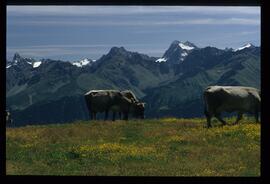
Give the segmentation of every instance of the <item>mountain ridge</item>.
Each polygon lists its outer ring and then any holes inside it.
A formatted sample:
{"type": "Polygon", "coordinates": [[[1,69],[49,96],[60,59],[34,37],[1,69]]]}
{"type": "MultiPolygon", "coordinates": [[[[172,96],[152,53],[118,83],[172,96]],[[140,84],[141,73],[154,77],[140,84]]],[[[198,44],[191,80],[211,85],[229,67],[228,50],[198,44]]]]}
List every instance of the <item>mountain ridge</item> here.
{"type": "MultiPolygon", "coordinates": [[[[123,47],[112,47],[109,52],[90,64],[90,60],[80,67],[76,66],[71,62],[47,59],[39,60],[42,63],[37,67],[32,67],[37,60],[21,57],[17,52],[14,56],[12,66],[6,68],[6,91],[7,107],[13,111],[14,117],[16,122],[21,125],[31,122],[39,123],[46,122],[52,123],[57,121],[62,122],[88,118],[88,114],[82,97],[85,92],[92,89],[117,89],[122,90],[129,89],[133,91],[137,96],[148,104],[146,108],[146,116],[151,117],[175,116],[179,117],[202,116],[202,101],[199,96],[205,86],[217,84],[224,85],[248,85],[260,88],[260,47],[252,46],[235,51],[231,49],[220,49],[213,47],[208,47],[200,48],[188,41],[184,42],[174,41],[166,51],[163,56],[168,56],[167,62],[156,62],[158,58],[135,52],[128,51],[123,47]],[[49,117],[45,114],[50,113],[53,114],[59,114],[59,117],[49,117]],[[181,53],[186,52],[187,54],[181,62],[181,53]],[[171,52],[167,52],[171,47],[175,47],[171,52]],[[80,114],[75,110],[80,108],[80,114]],[[68,112],[68,118],[64,115],[68,112]],[[46,110],[47,112],[41,113],[46,110]]],[[[12,62],[7,62],[7,66],[12,64],[12,62]]]]}

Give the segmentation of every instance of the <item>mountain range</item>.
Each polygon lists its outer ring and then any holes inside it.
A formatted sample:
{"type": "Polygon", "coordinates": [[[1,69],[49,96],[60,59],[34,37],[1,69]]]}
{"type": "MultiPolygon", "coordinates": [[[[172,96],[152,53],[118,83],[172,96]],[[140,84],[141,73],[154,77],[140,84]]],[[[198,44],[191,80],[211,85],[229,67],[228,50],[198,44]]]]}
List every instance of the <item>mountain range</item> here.
{"type": "Polygon", "coordinates": [[[209,47],[200,48],[190,42],[182,42],[175,40],[169,47],[160,58],[152,57],[141,53],[128,51],[123,47],[112,47],[109,52],[96,61],[88,58],[78,61],[68,62],[64,61],[47,59],[37,60],[30,58],[25,58],[16,53],[11,61],[7,61],[6,68],[6,95],[7,107],[12,113],[14,121],[16,125],[58,123],[70,122],[75,120],[88,119],[88,114],[84,99],[83,94],[92,89],[115,89],[124,90],[129,89],[133,91],[140,100],[146,102],[146,118],[171,117],[194,117],[203,116],[203,108],[202,93],[204,88],[209,85],[238,85],[249,86],[260,88],[260,48],[249,43],[237,49],[220,49],[208,46],[209,47]]]}

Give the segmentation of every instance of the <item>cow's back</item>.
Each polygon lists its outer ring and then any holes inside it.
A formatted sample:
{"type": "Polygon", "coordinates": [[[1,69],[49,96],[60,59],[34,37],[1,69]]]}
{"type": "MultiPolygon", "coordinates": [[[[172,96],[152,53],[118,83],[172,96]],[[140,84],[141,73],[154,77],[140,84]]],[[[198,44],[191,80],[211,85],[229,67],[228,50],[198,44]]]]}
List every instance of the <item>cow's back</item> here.
{"type": "Polygon", "coordinates": [[[89,107],[92,111],[101,112],[105,111],[106,110],[113,104],[115,100],[115,96],[120,92],[116,90],[91,90],[85,94],[85,98],[87,102],[89,107]]]}
{"type": "Polygon", "coordinates": [[[240,110],[244,111],[251,112],[260,104],[261,98],[260,100],[259,90],[255,88],[250,87],[234,86],[232,87],[224,87],[225,92],[226,91],[224,99],[226,105],[228,109],[236,110],[240,110]]]}
{"type": "Polygon", "coordinates": [[[251,112],[260,102],[259,90],[255,88],[250,87],[234,86],[210,86],[205,89],[204,93],[204,97],[206,105],[208,110],[213,111],[220,112],[225,111],[229,112],[236,111],[242,111],[251,112]]]}

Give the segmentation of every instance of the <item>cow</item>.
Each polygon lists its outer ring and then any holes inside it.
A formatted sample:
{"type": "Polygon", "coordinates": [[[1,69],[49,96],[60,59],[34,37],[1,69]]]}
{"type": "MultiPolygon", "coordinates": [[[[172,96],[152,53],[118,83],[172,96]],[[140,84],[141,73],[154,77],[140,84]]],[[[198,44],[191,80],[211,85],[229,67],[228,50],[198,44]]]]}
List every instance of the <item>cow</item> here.
{"type": "Polygon", "coordinates": [[[12,124],[13,121],[11,117],[11,113],[7,110],[5,111],[6,115],[6,124],[8,125],[12,124]]]}
{"type": "MultiPolygon", "coordinates": [[[[128,115],[130,111],[130,109],[138,109],[137,106],[140,106],[132,99],[130,99],[124,96],[120,91],[116,90],[91,90],[84,95],[85,97],[86,103],[90,114],[90,118],[92,119],[96,119],[96,113],[101,112],[105,112],[104,120],[107,120],[109,111],[118,112],[120,112],[124,114],[124,119],[128,121],[128,115]]],[[[114,115],[113,120],[116,119],[114,115]]]]}
{"type": "MultiPolygon", "coordinates": [[[[125,91],[121,91],[121,95],[122,93],[126,98],[130,99],[133,103],[130,109],[131,114],[132,112],[133,117],[138,118],[144,119],[144,115],[145,103],[139,102],[139,101],[136,97],[134,93],[130,90],[123,90],[125,91]]],[[[111,109],[113,112],[113,120],[115,120],[115,115],[117,111],[119,114],[120,120],[121,118],[121,111],[120,113],[119,109],[115,108],[111,108],[111,109]]]]}
{"type": "Polygon", "coordinates": [[[204,112],[207,119],[207,127],[211,127],[211,119],[214,115],[224,126],[226,123],[221,117],[221,112],[236,112],[238,113],[236,121],[232,124],[237,124],[242,118],[243,113],[251,113],[255,115],[256,122],[259,122],[259,113],[261,110],[260,106],[261,102],[260,90],[251,87],[237,86],[209,86],[204,90],[203,95],[205,107],[204,112]]]}

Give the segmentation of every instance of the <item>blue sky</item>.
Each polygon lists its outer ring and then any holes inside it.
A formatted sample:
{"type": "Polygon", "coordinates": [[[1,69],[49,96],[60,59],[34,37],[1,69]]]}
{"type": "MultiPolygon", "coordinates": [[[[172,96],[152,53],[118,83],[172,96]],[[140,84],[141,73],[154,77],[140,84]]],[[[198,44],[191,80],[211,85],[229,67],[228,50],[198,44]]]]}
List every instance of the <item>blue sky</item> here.
{"type": "Polygon", "coordinates": [[[260,7],[231,7],[183,6],[7,6],[7,58],[10,59],[16,51],[25,57],[30,57],[38,59],[43,58],[59,59],[72,61],[84,58],[97,59],[103,55],[108,53],[111,47],[116,46],[122,46],[131,51],[134,51],[158,57],[162,56],[173,40],[186,41],[190,41],[199,47],[212,46],[220,48],[230,47],[235,48],[239,47],[249,42],[260,47],[260,7]]]}

